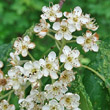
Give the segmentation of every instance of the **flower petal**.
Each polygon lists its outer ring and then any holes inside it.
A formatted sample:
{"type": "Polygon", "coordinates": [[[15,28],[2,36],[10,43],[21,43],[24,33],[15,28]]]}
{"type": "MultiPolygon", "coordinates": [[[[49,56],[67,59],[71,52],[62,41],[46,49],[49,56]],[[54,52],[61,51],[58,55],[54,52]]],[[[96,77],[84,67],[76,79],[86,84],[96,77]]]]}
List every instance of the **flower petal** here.
{"type": "Polygon", "coordinates": [[[53,51],[48,54],[48,58],[50,61],[54,61],[56,58],[56,53],[53,51]]]}
{"type": "Polygon", "coordinates": [[[84,44],[85,38],[81,36],[79,36],[78,38],[77,36],[76,42],[79,44],[84,44]]]}
{"type": "Polygon", "coordinates": [[[60,22],[55,22],[53,25],[53,29],[55,30],[59,30],[60,28],[60,22]]]}
{"type": "Polygon", "coordinates": [[[66,33],[65,35],[64,33],[64,38],[67,40],[71,40],[72,39],[72,35],[68,33],[66,33]]]}
{"type": "Polygon", "coordinates": [[[67,70],[71,70],[73,67],[71,63],[65,63],[64,68],[67,70]]]}
{"type": "Polygon", "coordinates": [[[63,38],[63,34],[59,32],[55,34],[55,38],[58,40],[61,40],[63,38]]]}

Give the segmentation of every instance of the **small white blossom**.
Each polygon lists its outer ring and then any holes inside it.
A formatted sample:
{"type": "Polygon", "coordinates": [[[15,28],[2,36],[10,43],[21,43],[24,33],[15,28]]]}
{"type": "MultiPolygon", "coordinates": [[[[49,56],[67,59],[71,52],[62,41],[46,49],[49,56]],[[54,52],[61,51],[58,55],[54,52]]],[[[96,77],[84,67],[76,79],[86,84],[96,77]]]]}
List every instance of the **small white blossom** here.
{"type": "Polygon", "coordinates": [[[68,23],[66,19],[64,19],[60,22],[55,22],[53,25],[53,29],[57,31],[59,31],[55,34],[55,38],[58,40],[61,40],[63,38],[67,40],[71,40],[72,39],[72,35],[71,35],[73,31],[74,33],[75,29],[74,25],[68,23]]]}
{"type": "Polygon", "coordinates": [[[67,87],[63,86],[62,83],[61,83],[57,81],[52,84],[47,84],[44,89],[45,90],[47,91],[47,99],[57,98],[55,99],[60,100],[64,93],[68,90],[67,87]]]}
{"type": "Polygon", "coordinates": [[[3,76],[3,72],[1,70],[0,72],[0,92],[6,90],[10,90],[11,88],[11,84],[9,82],[9,78],[7,78],[3,76]]]}
{"type": "Polygon", "coordinates": [[[28,54],[28,49],[32,49],[35,48],[35,44],[30,42],[30,38],[27,34],[23,39],[21,38],[17,38],[19,39],[15,41],[14,44],[15,51],[15,55],[19,55],[20,54],[24,57],[26,57],[28,54]]]}
{"type": "Polygon", "coordinates": [[[66,45],[65,47],[64,45],[63,51],[62,49],[63,53],[64,54],[60,55],[60,61],[66,64],[63,65],[65,66],[63,67],[67,70],[70,70],[74,67],[80,67],[80,63],[78,59],[78,58],[80,54],[79,50],[73,49],[72,51],[70,47],[66,45]]]}
{"type": "Polygon", "coordinates": [[[16,66],[20,64],[20,58],[17,54],[16,56],[12,51],[10,54],[10,57],[12,58],[9,59],[10,63],[14,66],[16,66]]]}
{"type": "Polygon", "coordinates": [[[21,85],[25,85],[26,83],[26,79],[21,75],[25,73],[23,72],[25,72],[23,68],[19,66],[16,66],[12,68],[8,71],[8,75],[10,79],[10,83],[13,87],[14,90],[18,90],[19,89],[21,85]]]}
{"type": "Polygon", "coordinates": [[[82,36],[77,37],[76,42],[77,40],[77,43],[83,46],[83,50],[86,52],[90,51],[88,50],[94,50],[92,51],[97,52],[99,48],[97,44],[95,43],[98,41],[99,37],[97,33],[94,33],[92,36],[92,32],[88,30],[87,32],[86,30],[86,34],[82,36]]]}
{"type": "Polygon", "coordinates": [[[40,65],[38,61],[34,61],[33,64],[30,60],[28,63],[27,61],[24,65],[25,73],[24,75],[29,78],[27,79],[31,82],[36,82],[36,80],[41,78],[43,75],[40,69],[40,65]]]}
{"type": "Polygon", "coordinates": [[[67,19],[67,20],[69,24],[70,24],[74,25],[75,29],[76,30],[80,31],[82,29],[81,26],[82,24],[81,23],[82,9],[78,6],[74,8],[73,12],[69,13],[68,12],[64,12],[64,16],[69,19],[67,19]]]}
{"type": "Polygon", "coordinates": [[[20,99],[19,102],[21,109],[22,110],[33,110],[34,106],[33,98],[28,96],[27,95],[26,99],[20,99]]]}
{"type": "Polygon", "coordinates": [[[50,24],[45,21],[46,20],[41,19],[39,24],[37,24],[34,28],[34,32],[37,33],[40,38],[44,38],[44,35],[45,37],[50,27],[50,24]]]}
{"type": "Polygon", "coordinates": [[[90,15],[88,14],[84,14],[86,15],[81,16],[81,21],[83,25],[87,28],[93,30],[91,31],[96,31],[98,28],[98,26],[96,26],[95,19],[94,18],[90,18],[90,15]]]}
{"type": "Polygon", "coordinates": [[[57,57],[56,59],[56,53],[53,51],[49,53],[47,58],[44,60],[45,59],[40,59],[39,61],[42,68],[42,72],[45,77],[48,77],[46,76],[50,75],[52,79],[57,79],[58,77],[57,72],[59,69],[59,62],[57,57]]]}
{"type": "Polygon", "coordinates": [[[11,104],[10,106],[9,104],[6,100],[2,100],[0,103],[0,110],[15,110],[15,106],[11,104]]]}
{"type": "Polygon", "coordinates": [[[46,98],[45,95],[47,94],[44,92],[40,92],[37,90],[31,90],[30,95],[30,97],[32,97],[34,102],[38,104],[44,104],[44,102],[46,98]]]}
{"type": "Polygon", "coordinates": [[[60,82],[66,86],[72,81],[75,80],[75,72],[71,71],[68,71],[67,70],[63,71],[60,75],[60,82]]]}
{"type": "Polygon", "coordinates": [[[54,98],[53,100],[49,101],[49,104],[43,106],[42,109],[43,110],[64,110],[64,107],[58,103],[54,98]]]}
{"type": "Polygon", "coordinates": [[[69,110],[77,110],[77,109],[79,105],[80,96],[78,94],[66,93],[62,98],[60,101],[60,104],[67,108],[69,110]]]}
{"type": "Polygon", "coordinates": [[[0,61],[0,68],[2,68],[4,64],[2,63],[4,62],[0,61]]]}
{"type": "Polygon", "coordinates": [[[45,13],[41,15],[41,18],[44,19],[49,19],[50,22],[55,22],[57,18],[61,18],[62,16],[62,11],[61,13],[59,4],[56,4],[51,7],[47,7],[45,6],[42,8],[42,12],[45,13]]]}

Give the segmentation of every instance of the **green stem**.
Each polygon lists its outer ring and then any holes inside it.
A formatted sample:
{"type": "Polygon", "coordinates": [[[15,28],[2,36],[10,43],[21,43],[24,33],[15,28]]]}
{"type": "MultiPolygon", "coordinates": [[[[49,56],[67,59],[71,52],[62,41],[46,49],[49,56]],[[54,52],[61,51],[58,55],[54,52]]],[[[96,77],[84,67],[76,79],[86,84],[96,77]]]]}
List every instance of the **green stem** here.
{"type": "Polygon", "coordinates": [[[56,33],[56,31],[52,29],[49,29],[50,32],[56,33]]]}
{"type": "Polygon", "coordinates": [[[35,61],[35,60],[32,55],[31,55],[29,51],[28,52],[29,57],[33,60],[31,61],[35,61]]]}
{"type": "Polygon", "coordinates": [[[65,39],[62,39],[62,43],[61,48],[59,53],[59,57],[61,55],[63,48],[66,43],[65,39]]]}
{"type": "Polygon", "coordinates": [[[77,41],[75,40],[71,40],[71,41],[66,42],[68,43],[72,43],[77,41]]]}
{"type": "Polygon", "coordinates": [[[81,66],[93,72],[94,73],[101,79],[105,82],[105,78],[101,75],[99,74],[101,73],[99,73],[93,69],[85,65],[83,65],[81,66]]]}
{"type": "Polygon", "coordinates": [[[6,94],[1,97],[0,98],[1,101],[3,99],[14,92],[14,90],[9,91],[7,94],[6,94]]]}
{"type": "Polygon", "coordinates": [[[77,36],[73,36],[73,38],[77,38],[77,36]]]}
{"type": "Polygon", "coordinates": [[[58,49],[59,51],[60,49],[60,48],[57,42],[55,42],[58,49]]]}
{"type": "Polygon", "coordinates": [[[11,96],[11,94],[10,93],[7,100],[9,103],[11,96]]]}
{"type": "Polygon", "coordinates": [[[41,57],[42,58],[48,53],[52,50],[51,49],[56,47],[56,45],[54,45],[51,47],[45,52],[44,53],[41,57]]]}
{"type": "Polygon", "coordinates": [[[61,45],[60,42],[61,41],[56,40],[54,36],[48,33],[47,35],[53,39],[60,45],[61,45]]]}

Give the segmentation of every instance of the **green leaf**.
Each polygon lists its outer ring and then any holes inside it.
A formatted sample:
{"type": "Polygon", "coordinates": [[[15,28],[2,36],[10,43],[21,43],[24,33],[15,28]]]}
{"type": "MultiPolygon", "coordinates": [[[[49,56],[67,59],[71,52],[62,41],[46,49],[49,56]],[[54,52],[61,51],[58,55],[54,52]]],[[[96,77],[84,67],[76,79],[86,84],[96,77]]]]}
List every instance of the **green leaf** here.
{"type": "Polygon", "coordinates": [[[109,87],[110,81],[110,39],[108,39],[106,40],[101,42],[100,45],[100,50],[97,54],[96,56],[96,60],[89,65],[92,68],[97,71],[104,77],[105,77],[105,82],[107,83],[105,83],[98,77],[93,73],[91,71],[87,70],[84,71],[84,77],[83,82],[85,86],[87,92],[90,98],[90,99],[92,102],[94,109],[95,110],[109,110],[110,108],[110,95],[108,90],[110,90],[110,85],[109,87]]]}
{"type": "Polygon", "coordinates": [[[7,61],[9,57],[9,53],[11,52],[13,48],[12,49],[13,43],[15,40],[16,39],[12,40],[12,42],[8,44],[6,44],[0,45],[0,60],[4,62],[4,66],[5,65],[3,69],[4,73],[7,72],[7,71],[9,67],[7,66],[8,62],[9,61],[7,61]]]}
{"type": "Polygon", "coordinates": [[[87,93],[86,92],[85,88],[82,82],[82,77],[81,76],[77,74],[76,77],[75,81],[73,83],[72,81],[71,88],[68,88],[71,90],[68,90],[72,92],[75,91],[75,93],[79,94],[80,96],[80,106],[81,110],[93,110],[93,107],[89,97],[87,93]]]}

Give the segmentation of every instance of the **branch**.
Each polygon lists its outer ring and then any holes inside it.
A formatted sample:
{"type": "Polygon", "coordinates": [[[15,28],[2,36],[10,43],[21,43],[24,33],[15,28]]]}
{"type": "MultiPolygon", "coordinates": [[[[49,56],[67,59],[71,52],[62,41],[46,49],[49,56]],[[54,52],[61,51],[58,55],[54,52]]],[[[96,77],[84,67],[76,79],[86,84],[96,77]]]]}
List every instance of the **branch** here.
{"type": "Polygon", "coordinates": [[[61,9],[63,5],[66,0],[60,0],[59,5],[60,5],[60,9],[61,9]]]}

